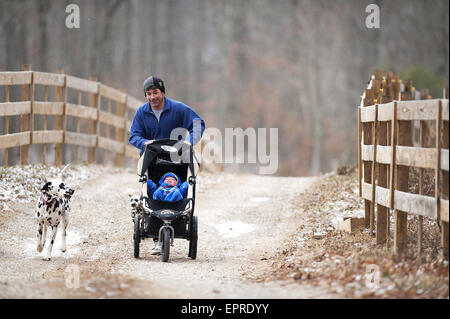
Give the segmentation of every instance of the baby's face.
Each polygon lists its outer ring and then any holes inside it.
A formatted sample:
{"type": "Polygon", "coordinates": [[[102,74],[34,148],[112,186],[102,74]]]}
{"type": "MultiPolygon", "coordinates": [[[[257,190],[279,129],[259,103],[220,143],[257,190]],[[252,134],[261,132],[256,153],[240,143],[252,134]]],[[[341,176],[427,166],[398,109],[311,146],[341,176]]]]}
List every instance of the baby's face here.
{"type": "Polygon", "coordinates": [[[171,176],[169,176],[164,179],[164,183],[166,183],[173,187],[174,186],[177,184],[177,180],[173,177],[171,176]]]}

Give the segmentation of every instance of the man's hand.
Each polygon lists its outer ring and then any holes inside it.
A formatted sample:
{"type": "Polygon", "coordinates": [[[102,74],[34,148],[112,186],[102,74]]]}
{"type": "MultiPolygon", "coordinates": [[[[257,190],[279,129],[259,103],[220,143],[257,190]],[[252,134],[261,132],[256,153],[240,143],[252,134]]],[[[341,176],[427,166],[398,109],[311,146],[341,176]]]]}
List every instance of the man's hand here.
{"type": "Polygon", "coordinates": [[[147,140],[149,141],[145,142],[144,146],[145,145],[149,144],[155,141],[153,140],[147,140]]]}

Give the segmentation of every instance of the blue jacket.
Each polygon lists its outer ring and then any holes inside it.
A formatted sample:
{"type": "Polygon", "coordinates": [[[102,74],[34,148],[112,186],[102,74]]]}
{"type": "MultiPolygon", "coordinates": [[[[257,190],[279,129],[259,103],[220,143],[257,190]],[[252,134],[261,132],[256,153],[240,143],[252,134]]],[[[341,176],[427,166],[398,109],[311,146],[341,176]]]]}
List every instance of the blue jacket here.
{"type": "Polygon", "coordinates": [[[180,184],[180,180],[176,174],[171,173],[167,173],[162,176],[159,182],[160,186],[159,188],[153,181],[149,180],[147,181],[148,189],[148,194],[155,200],[163,201],[168,202],[177,202],[181,200],[186,196],[189,184],[186,181],[180,184]],[[166,183],[163,182],[167,176],[171,176],[175,178],[178,183],[172,187],[166,183]]]}
{"type": "Polygon", "coordinates": [[[135,114],[130,130],[129,142],[140,150],[142,156],[145,142],[149,140],[153,140],[169,138],[173,129],[178,128],[184,128],[190,132],[190,142],[193,146],[200,140],[205,128],[205,123],[197,113],[188,106],[181,102],[164,97],[164,106],[158,123],[157,118],[148,102],[139,107],[135,114]],[[199,125],[194,125],[194,121],[198,121],[199,125]]]}

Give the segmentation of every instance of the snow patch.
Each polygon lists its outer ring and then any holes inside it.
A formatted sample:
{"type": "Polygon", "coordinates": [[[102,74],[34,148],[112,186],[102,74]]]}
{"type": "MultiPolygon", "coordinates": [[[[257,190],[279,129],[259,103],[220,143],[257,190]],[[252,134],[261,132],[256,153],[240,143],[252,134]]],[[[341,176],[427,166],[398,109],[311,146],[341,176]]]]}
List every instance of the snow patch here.
{"type": "MultiPolygon", "coordinates": [[[[78,255],[79,249],[79,245],[84,237],[77,232],[72,230],[67,230],[66,243],[66,252],[64,253],[61,251],[62,241],[61,239],[62,229],[58,229],[58,232],[53,247],[51,256],[54,257],[74,257],[78,255]]],[[[23,252],[27,258],[34,258],[45,253],[47,249],[50,242],[51,228],[47,229],[47,236],[45,245],[43,250],[40,254],[37,250],[37,246],[38,240],[37,236],[35,237],[29,237],[22,241],[23,252]]]]}
{"type": "Polygon", "coordinates": [[[119,246],[119,243],[115,242],[111,243],[104,244],[98,247],[88,260],[90,261],[94,261],[99,259],[106,254],[112,254],[116,253],[119,246]]]}
{"type": "Polygon", "coordinates": [[[225,222],[218,224],[213,225],[217,230],[221,236],[228,238],[241,236],[241,235],[252,232],[255,228],[255,226],[250,224],[244,223],[240,221],[227,221],[229,222],[225,222]]]}
{"type": "Polygon", "coordinates": [[[254,197],[250,198],[250,201],[259,202],[265,202],[270,200],[270,198],[268,197],[254,197]]]}
{"type": "MultiPolygon", "coordinates": [[[[8,204],[16,202],[24,203],[31,202],[36,202],[41,189],[45,182],[53,178],[58,178],[63,167],[48,166],[40,164],[32,165],[5,167],[0,167],[0,211],[6,211],[12,209],[8,204]]],[[[95,178],[103,174],[118,171],[118,168],[104,167],[97,165],[70,165],[64,172],[61,177],[68,185],[76,190],[88,179],[95,178]]]]}

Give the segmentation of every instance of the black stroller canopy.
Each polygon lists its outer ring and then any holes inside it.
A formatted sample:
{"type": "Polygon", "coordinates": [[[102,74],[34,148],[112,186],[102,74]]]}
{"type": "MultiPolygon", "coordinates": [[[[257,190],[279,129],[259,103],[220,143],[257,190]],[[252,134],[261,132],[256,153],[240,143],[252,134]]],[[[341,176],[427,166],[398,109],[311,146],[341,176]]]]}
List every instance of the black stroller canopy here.
{"type": "Polygon", "coordinates": [[[188,164],[192,176],[195,176],[194,167],[194,152],[191,144],[181,140],[161,139],[146,145],[142,157],[142,167],[140,172],[140,176],[144,176],[149,167],[157,164],[158,160],[168,163],[179,164],[188,164]]]}

